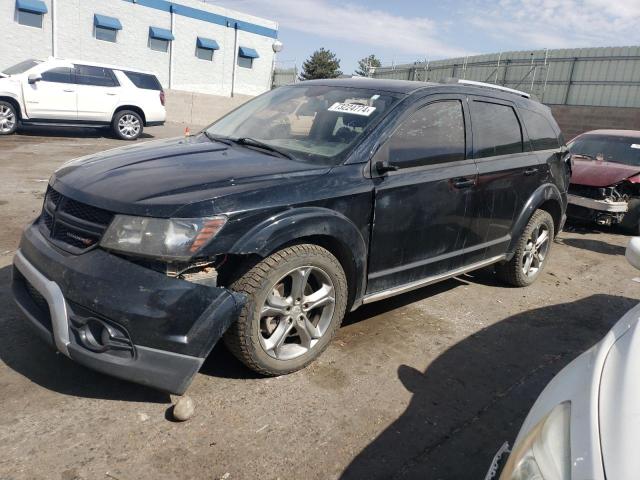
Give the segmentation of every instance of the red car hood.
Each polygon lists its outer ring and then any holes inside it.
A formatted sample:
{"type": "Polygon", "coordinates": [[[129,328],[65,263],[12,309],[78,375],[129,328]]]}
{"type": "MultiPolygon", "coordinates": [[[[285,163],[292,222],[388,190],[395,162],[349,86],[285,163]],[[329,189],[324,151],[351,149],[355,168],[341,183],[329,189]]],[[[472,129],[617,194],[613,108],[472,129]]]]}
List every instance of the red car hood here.
{"type": "MultiPolygon", "coordinates": [[[[571,183],[573,184],[597,187],[605,187],[614,185],[635,175],[640,174],[640,167],[616,163],[580,158],[573,156],[571,183]]],[[[640,183],[639,179],[633,183],[640,183]]]]}

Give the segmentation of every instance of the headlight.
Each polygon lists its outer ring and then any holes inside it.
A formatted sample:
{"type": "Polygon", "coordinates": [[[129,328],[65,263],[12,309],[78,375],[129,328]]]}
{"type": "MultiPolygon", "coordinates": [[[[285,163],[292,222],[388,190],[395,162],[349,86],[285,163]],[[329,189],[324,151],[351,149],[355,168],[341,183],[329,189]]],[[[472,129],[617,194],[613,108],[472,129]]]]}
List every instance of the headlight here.
{"type": "Polygon", "coordinates": [[[533,428],[515,448],[511,454],[500,477],[500,480],[571,480],[570,425],[571,402],[564,402],[556,407],[533,428]]]}
{"type": "Polygon", "coordinates": [[[139,255],[171,260],[187,260],[193,256],[219,232],[226,222],[226,217],[222,216],[203,218],[161,219],[157,218],[116,215],[104,235],[100,243],[103,248],[118,251],[139,255]]]}

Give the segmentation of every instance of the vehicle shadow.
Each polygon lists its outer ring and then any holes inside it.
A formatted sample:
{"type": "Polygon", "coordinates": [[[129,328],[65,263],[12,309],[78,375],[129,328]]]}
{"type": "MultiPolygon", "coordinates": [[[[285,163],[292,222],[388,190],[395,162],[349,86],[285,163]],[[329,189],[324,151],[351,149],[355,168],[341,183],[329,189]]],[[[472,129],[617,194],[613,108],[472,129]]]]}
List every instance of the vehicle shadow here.
{"type": "Polygon", "coordinates": [[[91,398],[139,402],[170,403],[169,395],[150,388],[113,378],[86,368],[55,352],[37,337],[26,323],[26,319],[13,301],[10,284],[12,266],[6,266],[0,270],[0,360],[8,367],[41,387],[67,395],[91,398]]]}
{"type": "Polygon", "coordinates": [[[398,365],[398,381],[414,395],[404,413],[357,455],[342,474],[343,479],[419,478],[424,479],[475,479],[484,478],[494,454],[504,441],[512,442],[532,404],[549,380],[575,357],[599,341],[618,319],[638,302],[630,298],[608,295],[594,295],[574,302],[550,306],[519,313],[467,337],[441,354],[423,371],[404,365],[398,365]]]}
{"type": "Polygon", "coordinates": [[[618,245],[614,245],[600,240],[581,238],[564,238],[557,241],[560,243],[577,249],[588,250],[597,253],[609,255],[624,255],[625,253],[626,247],[618,245]]]}
{"type": "MultiPolygon", "coordinates": [[[[37,137],[49,137],[72,138],[106,138],[115,139],[109,128],[84,128],[37,126],[22,126],[17,130],[16,135],[20,136],[37,137]]],[[[145,131],[138,137],[142,139],[155,137],[145,131]]]]}

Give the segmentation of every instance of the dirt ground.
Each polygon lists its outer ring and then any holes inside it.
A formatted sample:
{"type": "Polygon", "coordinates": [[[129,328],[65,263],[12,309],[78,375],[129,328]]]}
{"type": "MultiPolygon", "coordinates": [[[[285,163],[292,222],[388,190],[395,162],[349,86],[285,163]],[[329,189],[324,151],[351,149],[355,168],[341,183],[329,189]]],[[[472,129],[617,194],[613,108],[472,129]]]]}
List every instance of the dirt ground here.
{"type": "MultiPolygon", "coordinates": [[[[629,237],[605,231],[572,230],[560,234],[544,276],[527,290],[500,286],[489,269],[361,308],[347,317],[334,342],[318,361],[303,371],[280,378],[260,378],[246,369],[221,347],[216,347],[188,392],[197,404],[196,416],[185,424],[172,422],[167,412],[171,405],[169,396],[90,371],[51,351],[32,334],[10,296],[11,263],[23,226],[38,214],[49,174],[65,160],[123,144],[93,131],[34,131],[0,139],[0,400],[0,480],[35,479],[306,479],[363,478],[483,479],[493,455],[505,440],[512,441],[533,401],[555,373],[598,340],[640,297],[640,285],[632,280],[638,273],[624,261],[624,249],[629,237]]],[[[182,125],[149,128],[146,140],[182,134],[182,125]]]]}

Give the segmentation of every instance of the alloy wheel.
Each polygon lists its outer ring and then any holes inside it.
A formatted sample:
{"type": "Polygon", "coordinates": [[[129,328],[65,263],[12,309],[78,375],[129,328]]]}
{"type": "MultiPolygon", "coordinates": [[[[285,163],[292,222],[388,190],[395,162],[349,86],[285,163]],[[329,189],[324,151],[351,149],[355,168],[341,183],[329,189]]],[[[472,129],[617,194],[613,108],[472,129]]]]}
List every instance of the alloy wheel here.
{"type": "Polygon", "coordinates": [[[11,132],[15,126],[16,122],[16,115],[14,111],[9,107],[5,105],[0,105],[0,132],[5,133],[11,132]]]}
{"type": "Polygon", "coordinates": [[[126,138],[135,138],[139,134],[140,130],[140,120],[135,116],[131,114],[125,114],[119,119],[118,124],[118,129],[121,135],[126,138]]]}
{"type": "Polygon", "coordinates": [[[528,277],[533,277],[539,272],[542,267],[550,246],[549,228],[544,224],[539,224],[533,229],[529,238],[522,256],[522,272],[528,277]]]}
{"type": "Polygon", "coordinates": [[[290,360],[305,354],[316,345],[329,328],[335,309],[335,292],[333,282],[325,271],[317,267],[303,266],[290,271],[274,284],[260,309],[260,344],[268,355],[279,360],[290,360]]]}

